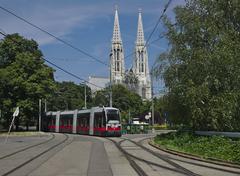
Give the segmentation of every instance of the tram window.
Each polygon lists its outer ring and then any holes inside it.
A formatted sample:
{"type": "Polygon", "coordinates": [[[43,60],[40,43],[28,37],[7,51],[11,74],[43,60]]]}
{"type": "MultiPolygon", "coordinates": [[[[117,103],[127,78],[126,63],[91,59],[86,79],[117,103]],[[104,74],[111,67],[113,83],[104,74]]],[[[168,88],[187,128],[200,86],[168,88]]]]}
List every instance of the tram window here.
{"type": "Polygon", "coordinates": [[[105,113],[104,112],[105,111],[101,112],[94,113],[94,127],[105,127],[106,126],[105,113]]]}
{"type": "Polygon", "coordinates": [[[77,117],[78,119],[78,123],[79,121],[78,126],[84,127],[88,127],[89,125],[89,123],[90,113],[79,113],[77,117]]]}
{"type": "Polygon", "coordinates": [[[107,115],[108,121],[116,121],[120,122],[120,118],[119,113],[117,110],[107,110],[107,115]]]}
{"type": "Polygon", "coordinates": [[[94,127],[99,127],[99,122],[100,114],[98,113],[94,113],[94,127]]]}

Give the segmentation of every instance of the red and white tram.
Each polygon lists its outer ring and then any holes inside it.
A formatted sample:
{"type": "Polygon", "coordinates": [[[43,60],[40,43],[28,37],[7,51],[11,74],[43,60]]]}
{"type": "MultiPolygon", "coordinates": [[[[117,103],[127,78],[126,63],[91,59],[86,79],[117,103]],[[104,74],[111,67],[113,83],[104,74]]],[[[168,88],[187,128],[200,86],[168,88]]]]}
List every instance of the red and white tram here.
{"type": "Polygon", "coordinates": [[[108,136],[121,136],[121,132],[120,113],[118,109],[110,107],[94,107],[90,109],[80,110],[67,111],[47,112],[46,114],[42,119],[42,124],[41,126],[43,131],[57,132],[62,133],[68,133],[85,134],[89,135],[108,136]]]}

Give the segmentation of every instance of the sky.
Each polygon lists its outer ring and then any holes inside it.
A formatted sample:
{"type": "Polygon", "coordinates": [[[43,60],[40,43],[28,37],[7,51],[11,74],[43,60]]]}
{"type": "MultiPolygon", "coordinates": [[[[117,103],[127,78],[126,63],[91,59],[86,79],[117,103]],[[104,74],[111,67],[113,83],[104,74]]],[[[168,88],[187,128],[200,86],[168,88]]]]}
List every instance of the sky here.
{"type": "MultiPolygon", "coordinates": [[[[133,53],[137,32],[138,11],[141,7],[145,39],[146,40],[152,31],[168,0],[20,0],[0,0],[0,5],[21,17],[80,49],[88,53],[98,59],[109,64],[109,58],[113,28],[115,7],[117,4],[118,10],[121,35],[124,49],[124,55],[127,56],[133,53]]],[[[75,50],[65,45],[48,35],[35,28],[0,9],[0,30],[9,34],[18,33],[26,38],[36,40],[45,58],[59,66],[67,70],[84,79],[88,80],[89,76],[101,76],[108,77],[109,71],[107,66],[99,63],[75,50]]],[[[150,69],[160,54],[168,50],[169,47],[168,42],[165,38],[160,39],[152,43],[151,42],[159,38],[166,30],[162,22],[161,22],[152,36],[150,42],[152,44],[147,47],[149,60],[149,65],[150,69]]],[[[58,81],[72,81],[78,84],[81,81],[55,68],[55,79],[58,81]]],[[[185,0],[173,0],[165,13],[170,19],[174,20],[174,7],[184,4],[185,0]]],[[[154,92],[156,94],[163,89],[164,85],[163,81],[154,81],[154,92]]],[[[133,56],[125,58],[125,68],[128,69],[132,66],[133,56]]]]}

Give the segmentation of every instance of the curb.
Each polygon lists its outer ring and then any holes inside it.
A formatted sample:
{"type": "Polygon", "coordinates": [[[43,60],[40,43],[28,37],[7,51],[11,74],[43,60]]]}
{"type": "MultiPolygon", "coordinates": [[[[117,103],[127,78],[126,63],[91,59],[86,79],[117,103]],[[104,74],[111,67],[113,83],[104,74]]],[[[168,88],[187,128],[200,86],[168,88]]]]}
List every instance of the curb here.
{"type": "Polygon", "coordinates": [[[165,152],[178,156],[199,161],[205,162],[218,165],[223,166],[234,168],[240,169],[240,165],[237,163],[229,162],[212,158],[209,157],[209,158],[204,159],[199,156],[183,152],[176,151],[171,149],[168,149],[164,148],[157,144],[152,140],[151,140],[147,143],[153,147],[165,152]]]}

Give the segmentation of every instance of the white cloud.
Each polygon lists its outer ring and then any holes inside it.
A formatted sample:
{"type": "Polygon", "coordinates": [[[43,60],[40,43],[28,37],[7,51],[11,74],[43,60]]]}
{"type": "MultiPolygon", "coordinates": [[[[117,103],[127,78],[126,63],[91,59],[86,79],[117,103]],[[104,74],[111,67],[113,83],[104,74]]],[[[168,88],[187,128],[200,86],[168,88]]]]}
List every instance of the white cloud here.
{"type": "MultiPolygon", "coordinates": [[[[33,6],[29,9],[25,6],[12,8],[14,13],[15,13],[21,17],[34,24],[53,34],[58,37],[63,38],[70,34],[72,30],[76,27],[79,29],[88,26],[91,22],[91,20],[99,18],[105,16],[101,14],[97,15],[98,11],[96,11],[94,7],[88,6],[57,6],[53,7],[49,6],[45,6],[43,5],[33,6]]],[[[1,10],[0,13],[0,27],[8,33],[19,33],[27,38],[32,38],[37,41],[41,45],[43,45],[55,42],[56,40],[50,36],[33,27],[28,24],[5,12],[1,10]]]]}
{"type": "MultiPolygon", "coordinates": [[[[113,15],[114,7],[114,2],[105,2],[85,3],[81,2],[69,3],[58,1],[34,1],[36,2],[22,1],[22,3],[17,1],[7,4],[5,0],[6,7],[11,10],[18,15],[24,18],[40,27],[61,38],[65,39],[75,28],[80,29],[88,26],[89,27],[92,22],[101,18],[106,18],[108,21],[110,15],[113,15]]],[[[41,45],[52,43],[57,41],[48,35],[36,29],[21,21],[15,17],[7,13],[0,9],[0,27],[8,33],[19,33],[24,36],[28,38],[33,38],[41,45]]],[[[162,11],[164,2],[157,0],[155,0],[154,3],[147,3],[143,1],[139,1],[121,2],[119,5],[119,13],[122,14],[137,13],[137,9],[142,6],[143,10],[143,13],[158,13],[162,11]]],[[[171,8],[177,4],[180,2],[173,2],[171,8]]]]}

